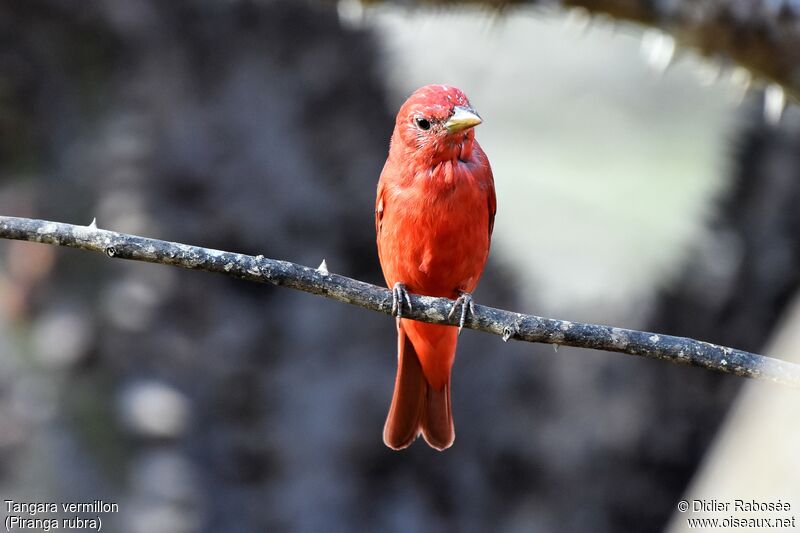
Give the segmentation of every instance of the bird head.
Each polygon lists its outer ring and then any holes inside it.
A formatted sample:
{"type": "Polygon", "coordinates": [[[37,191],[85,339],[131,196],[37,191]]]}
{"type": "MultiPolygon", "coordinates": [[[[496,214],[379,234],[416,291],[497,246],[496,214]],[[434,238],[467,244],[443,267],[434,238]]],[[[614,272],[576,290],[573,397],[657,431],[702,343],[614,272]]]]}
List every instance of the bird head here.
{"type": "Polygon", "coordinates": [[[440,161],[457,158],[470,153],[474,135],[474,127],[483,121],[470,104],[466,96],[460,89],[446,85],[429,85],[416,90],[401,107],[397,116],[392,144],[399,143],[405,152],[411,152],[417,159],[424,158],[434,164],[440,161]]]}

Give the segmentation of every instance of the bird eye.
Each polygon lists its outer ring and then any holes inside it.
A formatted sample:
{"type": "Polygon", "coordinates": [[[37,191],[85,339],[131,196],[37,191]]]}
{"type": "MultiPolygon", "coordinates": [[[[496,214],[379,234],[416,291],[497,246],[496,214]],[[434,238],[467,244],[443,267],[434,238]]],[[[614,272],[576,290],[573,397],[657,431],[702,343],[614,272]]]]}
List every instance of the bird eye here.
{"type": "Polygon", "coordinates": [[[415,122],[418,128],[422,130],[429,130],[431,126],[431,122],[426,119],[419,117],[415,119],[415,122]]]}

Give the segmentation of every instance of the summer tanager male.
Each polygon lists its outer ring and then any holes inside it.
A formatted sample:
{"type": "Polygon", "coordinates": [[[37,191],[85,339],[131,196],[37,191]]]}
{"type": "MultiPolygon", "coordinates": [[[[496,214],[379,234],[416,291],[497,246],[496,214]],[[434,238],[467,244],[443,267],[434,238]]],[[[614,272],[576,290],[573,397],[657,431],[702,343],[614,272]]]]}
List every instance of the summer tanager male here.
{"type": "Polygon", "coordinates": [[[477,285],[488,255],[496,208],[493,176],[487,157],[475,139],[474,127],[482,122],[461,90],[444,85],[429,85],[416,90],[401,107],[397,116],[388,157],[378,183],[375,215],[379,258],[387,285],[392,288],[398,335],[398,367],[394,392],[383,435],[385,444],[394,449],[406,448],[420,433],[431,447],[442,450],[452,445],[455,437],[450,398],[450,380],[459,331],[472,307],[471,293],[477,285]],[[453,312],[461,306],[460,327],[435,325],[402,318],[404,304],[410,305],[407,292],[454,299],[453,312]]]}

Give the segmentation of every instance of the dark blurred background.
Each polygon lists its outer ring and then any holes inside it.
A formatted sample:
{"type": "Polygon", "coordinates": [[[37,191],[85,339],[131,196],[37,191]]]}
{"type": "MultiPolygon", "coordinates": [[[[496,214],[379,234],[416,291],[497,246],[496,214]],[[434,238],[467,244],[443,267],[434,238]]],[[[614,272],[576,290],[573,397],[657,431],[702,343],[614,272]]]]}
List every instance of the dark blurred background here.
{"type": "MultiPolygon", "coordinates": [[[[760,91],[748,93],[703,61],[690,56],[660,76],[652,71],[659,52],[644,46],[639,28],[575,28],[575,16],[557,11],[413,10],[389,6],[364,8],[358,2],[7,0],[0,3],[0,213],[88,225],[94,216],[101,228],[316,265],[325,257],[331,271],[379,284],[373,218],[375,186],[386,154],[395,111],[408,93],[426,82],[460,85],[486,120],[477,133],[495,168],[499,205],[494,252],[475,298],[492,306],[686,335],[747,350],[762,351],[798,287],[800,251],[800,113],[791,106],[779,122],[765,122],[760,91]]],[[[104,517],[104,529],[129,532],[382,531],[512,532],[657,531],[665,528],[742,383],[736,378],[614,354],[526,345],[464,331],[454,372],[455,446],[441,454],[419,443],[400,453],[385,449],[380,436],[392,389],[396,358],[392,319],[297,292],[162,266],[110,261],[81,251],[0,241],[0,496],[19,501],[115,501],[121,513],[104,517]]]]}

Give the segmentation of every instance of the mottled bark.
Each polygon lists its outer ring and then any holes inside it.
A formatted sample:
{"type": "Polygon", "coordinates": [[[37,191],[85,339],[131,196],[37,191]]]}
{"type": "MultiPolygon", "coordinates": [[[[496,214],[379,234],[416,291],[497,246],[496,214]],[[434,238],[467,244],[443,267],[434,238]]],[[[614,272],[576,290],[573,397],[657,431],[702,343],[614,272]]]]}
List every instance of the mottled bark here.
{"type": "MultiPolygon", "coordinates": [[[[392,293],[387,289],[328,272],[327,268],[315,269],[284,261],[211,249],[125,234],[99,229],[94,225],[82,226],[32,219],[0,216],[0,237],[5,238],[65,246],[103,253],[110,257],[170,265],[224,274],[242,279],[292,288],[391,315],[392,293]]],[[[522,314],[475,304],[474,313],[468,317],[465,327],[498,335],[505,340],[509,339],[603,350],[691,365],[745,377],[763,379],[793,386],[800,386],[800,366],[776,359],[692,339],[600,325],[586,324],[522,314]]],[[[453,302],[444,298],[411,295],[411,310],[404,310],[405,317],[430,323],[456,325],[458,316],[448,317],[453,302]]]]}

